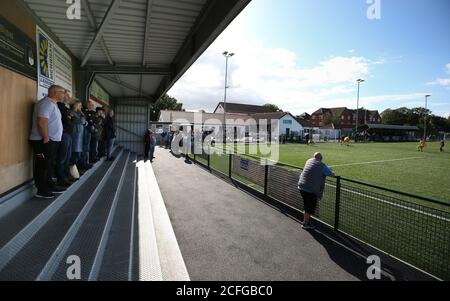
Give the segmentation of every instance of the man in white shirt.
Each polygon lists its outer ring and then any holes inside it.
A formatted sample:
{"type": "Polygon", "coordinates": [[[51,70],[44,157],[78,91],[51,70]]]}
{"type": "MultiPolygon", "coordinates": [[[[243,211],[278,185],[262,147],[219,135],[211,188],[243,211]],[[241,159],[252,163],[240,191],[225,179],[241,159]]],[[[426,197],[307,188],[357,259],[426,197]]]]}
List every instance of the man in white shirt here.
{"type": "Polygon", "coordinates": [[[65,90],[62,86],[53,85],[48,90],[48,96],[40,100],[36,103],[34,108],[31,133],[29,139],[33,147],[35,159],[34,170],[34,178],[35,184],[38,190],[35,197],[49,199],[54,197],[53,190],[55,185],[51,177],[52,162],[56,160],[56,151],[61,140],[63,132],[63,128],[60,111],[56,103],[64,101],[65,90]]]}

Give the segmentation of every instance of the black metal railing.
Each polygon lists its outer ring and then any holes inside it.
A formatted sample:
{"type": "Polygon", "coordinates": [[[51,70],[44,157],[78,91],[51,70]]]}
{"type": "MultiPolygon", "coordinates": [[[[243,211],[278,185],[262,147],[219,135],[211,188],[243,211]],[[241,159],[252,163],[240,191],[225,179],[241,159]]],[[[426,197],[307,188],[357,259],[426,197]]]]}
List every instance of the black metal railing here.
{"type": "MultiPolygon", "coordinates": [[[[342,177],[327,178],[323,196],[319,203],[315,218],[341,232],[351,236],[434,276],[444,280],[450,280],[450,204],[445,202],[397,191],[342,177]]],[[[271,199],[289,206],[301,212],[303,211],[303,201],[297,187],[298,181],[302,168],[287,164],[270,162],[268,159],[261,163],[261,158],[245,154],[209,154],[205,152],[193,156],[195,161],[214,171],[241,183],[271,199]]]]}

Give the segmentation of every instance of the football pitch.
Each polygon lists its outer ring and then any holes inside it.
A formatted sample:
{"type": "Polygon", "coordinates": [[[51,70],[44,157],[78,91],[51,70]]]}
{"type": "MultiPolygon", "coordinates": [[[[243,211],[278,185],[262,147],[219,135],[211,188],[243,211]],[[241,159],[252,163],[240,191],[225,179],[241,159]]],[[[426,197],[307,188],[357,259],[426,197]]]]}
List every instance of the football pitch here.
{"type": "MultiPolygon", "coordinates": [[[[351,144],[347,147],[336,143],[319,143],[310,145],[298,144],[279,145],[279,162],[302,168],[307,160],[316,152],[321,152],[324,158],[324,162],[333,169],[337,175],[347,178],[386,188],[450,203],[450,145],[443,153],[439,153],[439,143],[427,143],[424,153],[416,150],[417,143],[367,143],[351,144]]],[[[217,166],[220,170],[229,168],[225,166],[217,166]]],[[[249,153],[247,145],[245,153],[249,153]]]]}

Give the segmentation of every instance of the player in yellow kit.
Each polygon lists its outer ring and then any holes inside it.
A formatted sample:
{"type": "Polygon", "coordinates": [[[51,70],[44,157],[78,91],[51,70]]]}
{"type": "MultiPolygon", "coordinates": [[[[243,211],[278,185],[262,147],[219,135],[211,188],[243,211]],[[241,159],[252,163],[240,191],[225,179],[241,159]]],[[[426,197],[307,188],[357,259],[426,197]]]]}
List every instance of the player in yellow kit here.
{"type": "Polygon", "coordinates": [[[417,151],[423,152],[423,151],[426,146],[425,140],[423,139],[421,139],[417,147],[417,151]]]}
{"type": "Polygon", "coordinates": [[[350,138],[349,137],[345,137],[344,140],[344,145],[349,146],[350,140],[350,138]]]}

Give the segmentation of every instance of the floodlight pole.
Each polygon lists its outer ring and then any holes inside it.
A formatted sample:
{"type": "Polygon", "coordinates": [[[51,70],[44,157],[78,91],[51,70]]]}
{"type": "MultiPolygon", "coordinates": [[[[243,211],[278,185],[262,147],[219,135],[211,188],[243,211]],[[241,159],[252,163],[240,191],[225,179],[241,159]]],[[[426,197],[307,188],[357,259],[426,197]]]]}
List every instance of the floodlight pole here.
{"type": "Polygon", "coordinates": [[[426,137],[427,125],[427,107],[428,97],[431,97],[431,95],[425,95],[425,108],[424,125],[424,137],[423,135],[424,141],[426,141],[426,137]]]}
{"type": "Polygon", "coordinates": [[[225,78],[224,97],[224,111],[223,115],[224,119],[223,126],[223,136],[224,142],[226,145],[226,102],[227,98],[228,72],[228,59],[233,56],[234,56],[234,53],[230,53],[227,51],[226,51],[222,54],[224,55],[226,59],[225,78]]]}
{"type": "Polygon", "coordinates": [[[358,127],[359,111],[359,107],[360,89],[360,84],[364,82],[364,80],[363,79],[359,79],[357,80],[358,86],[357,101],[356,118],[355,138],[355,142],[356,142],[356,138],[358,131],[358,127]]]}

